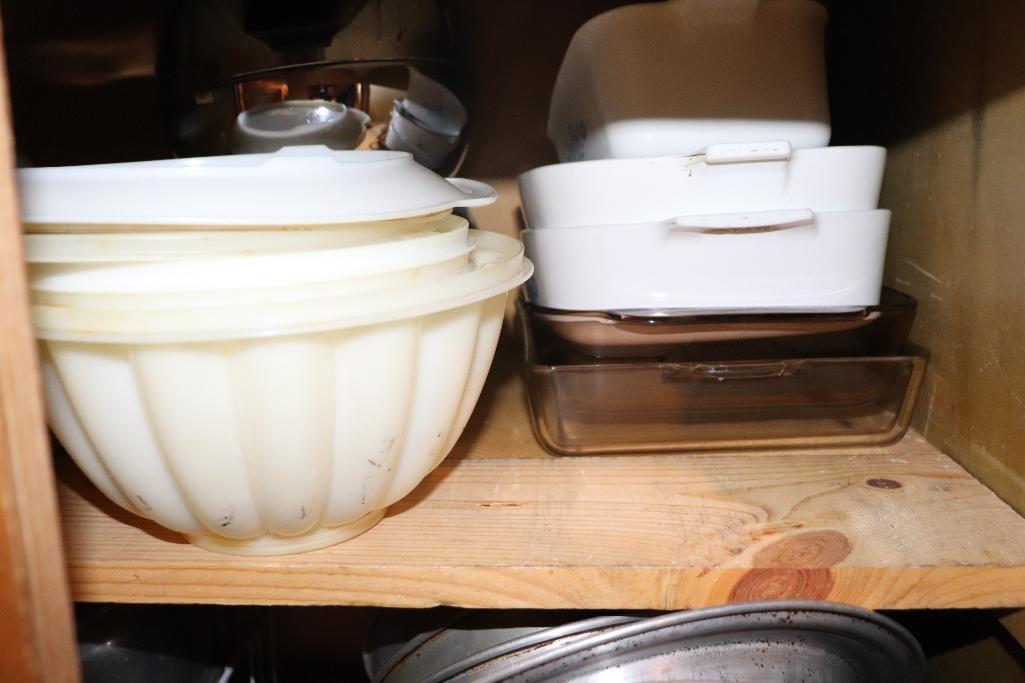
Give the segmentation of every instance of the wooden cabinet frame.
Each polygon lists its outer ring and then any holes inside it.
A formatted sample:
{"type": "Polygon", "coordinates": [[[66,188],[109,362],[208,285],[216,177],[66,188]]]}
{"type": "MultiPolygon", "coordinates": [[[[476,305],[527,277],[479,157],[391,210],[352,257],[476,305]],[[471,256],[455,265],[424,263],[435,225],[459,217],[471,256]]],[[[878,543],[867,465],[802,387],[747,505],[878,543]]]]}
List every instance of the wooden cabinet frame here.
{"type": "Polygon", "coordinates": [[[0,680],[72,683],[79,678],[71,612],[56,501],[53,471],[43,414],[36,349],[30,322],[21,235],[20,213],[14,177],[14,158],[3,54],[0,50],[0,335],[0,525],[0,680]]]}

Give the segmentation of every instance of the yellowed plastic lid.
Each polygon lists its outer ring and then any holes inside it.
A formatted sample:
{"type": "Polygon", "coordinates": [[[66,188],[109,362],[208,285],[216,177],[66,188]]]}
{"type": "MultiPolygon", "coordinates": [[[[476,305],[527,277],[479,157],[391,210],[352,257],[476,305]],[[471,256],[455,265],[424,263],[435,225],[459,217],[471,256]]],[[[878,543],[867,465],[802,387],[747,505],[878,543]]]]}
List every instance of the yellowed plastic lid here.
{"type": "Polygon", "coordinates": [[[470,240],[473,248],[465,265],[434,280],[407,282],[397,286],[372,289],[355,295],[350,291],[332,293],[320,285],[235,292],[230,299],[197,291],[161,302],[150,295],[117,294],[89,294],[54,297],[34,295],[31,309],[37,337],[42,339],[115,343],[163,343],[248,338],[346,328],[420,316],[469,304],[513,290],[529,278],[534,267],[524,256],[521,242],[501,234],[472,230],[470,240]]]}
{"type": "Polygon", "coordinates": [[[31,264],[146,263],[198,258],[235,257],[325,249],[338,249],[409,240],[459,224],[465,226],[465,220],[451,214],[396,220],[324,226],[297,226],[286,230],[273,228],[254,228],[246,230],[186,230],[86,232],[27,234],[24,238],[26,260],[31,264]]]}

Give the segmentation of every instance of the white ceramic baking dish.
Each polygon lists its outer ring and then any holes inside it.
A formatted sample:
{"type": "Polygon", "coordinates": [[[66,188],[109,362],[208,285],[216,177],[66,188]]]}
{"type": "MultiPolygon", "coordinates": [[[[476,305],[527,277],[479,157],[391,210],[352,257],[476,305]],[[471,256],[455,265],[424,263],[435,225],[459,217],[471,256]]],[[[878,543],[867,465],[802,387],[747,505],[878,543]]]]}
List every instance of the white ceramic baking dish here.
{"type": "Polygon", "coordinates": [[[667,2],[630,5],[601,14],[583,25],[572,38],[555,82],[548,120],[548,133],[562,162],[694,153],[710,144],[783,139],[798,147],[822,147],[828,144],[830,133],[823,45],[826,10],[814,0],[672,0],[667,2]]]}
{"type": "Polygon", "coordinates": [[[94,299],[91,308],[34,305],[33,313],[42,348],[44,383],[50,422],[59,439],[98,488],[124,508],[186,535],[195,544],[217,551],[241,554],[280,554],[320,548],[360,534],[382,518],[386,507],[411,491],[446,455],[465,425],[479,395],[496,345],[508,293],[529,277],[531,269],[517,241],[499,234],[477,234],[469,270],[426,287],[405,287],[368,297],[313,298],[278,306],[266,302],[228,308],[132,309],[94,299]]]}
{"type": "Polygon", "coordinates": [[[548,308],[579,311],[608,310],[687,309],[694,311],[724,312],[776,310],[818,312],[861,308],[879,303],[890,217],[889,210],[817,213],[804,209],[742,214],[685,216],[654,223],[523,231],[523,240],[538,271],[527,289],[531,302],[548,308]]]}
{"type": "Polygon", "coordinates": [[[637,159],[616,159],[549,165],[520,174],[518,181],[527,227],[534,229],[656,221],[668,216],[807,208],[817,211],[853,211],[877,209],[887,153],[883,147],[859,146],[792,150],[788,142],[775,142],[709,146],[701,154],[637,159]]]}

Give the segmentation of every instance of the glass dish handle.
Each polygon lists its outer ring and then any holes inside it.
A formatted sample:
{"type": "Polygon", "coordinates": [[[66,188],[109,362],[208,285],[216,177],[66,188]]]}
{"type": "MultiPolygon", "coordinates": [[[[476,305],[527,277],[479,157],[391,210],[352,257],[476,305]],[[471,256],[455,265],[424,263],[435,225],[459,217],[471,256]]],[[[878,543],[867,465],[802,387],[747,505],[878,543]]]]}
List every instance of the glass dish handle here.
{"type": "Polygon", "coordinates": [[[737,379],[761,379],[794,375],[799,370],[799,365],[787,362],[772,362],[768,363],[753,363],[722,365],[706,364],[677,366],[663,369],[661,374],[664,381],[684,381],[694,379],[710,379],[718,381],[737,379]]]}

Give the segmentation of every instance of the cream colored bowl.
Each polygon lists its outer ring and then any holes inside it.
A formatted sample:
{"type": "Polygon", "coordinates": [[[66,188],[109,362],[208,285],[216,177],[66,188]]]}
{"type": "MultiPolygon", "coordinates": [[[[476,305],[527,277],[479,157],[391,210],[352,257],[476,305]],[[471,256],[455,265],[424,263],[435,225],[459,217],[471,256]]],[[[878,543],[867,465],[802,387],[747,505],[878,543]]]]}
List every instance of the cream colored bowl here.
{"type": "Polygon", "coordinates": [[[200,314],[190,331],[188,309],[148,318],[144,311],[104,311],[98,298],[93,308],[62,317],[37,306],[37,331],[42,338],[44,387],[51,426],[72,457],[101,491],[124,508],[181,533],[200,547],[233,554],[268,555],[306,551],[340,542],[364,532],[383,517],[386,507],[409,493],[449,452],[468,420],[482,388],[497,343],[507,294],[531,274],[518,241],[496,234],[480,234],[467,272],[428,286],[400,287],[390,292],[397,303],[388,313],[370,314],[319,300],[320,318],[290,319],[291,306],[279,310],[283,324],[267,335],[247,326],[254,320],[238,308],[237,327],[208,331],[200,314]],[[153,320],[174,322],[176,329],[146,333],[153,320]],[[412,307],[416,295],[427,296],[434,287],[435,296],[412,307]],[[103,319],[109,312],[118,324],[105,330],[103,319]],[[95,319],[94,329],[81,322],[95,319]]]}

